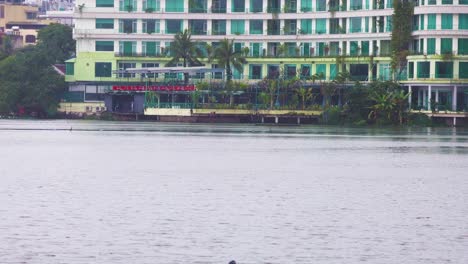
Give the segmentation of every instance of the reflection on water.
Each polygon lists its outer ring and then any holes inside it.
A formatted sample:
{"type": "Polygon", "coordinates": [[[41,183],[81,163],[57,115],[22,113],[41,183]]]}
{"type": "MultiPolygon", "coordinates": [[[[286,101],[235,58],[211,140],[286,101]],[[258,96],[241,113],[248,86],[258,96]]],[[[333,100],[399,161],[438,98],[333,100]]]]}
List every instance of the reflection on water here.
{"type": "Polygon", "coordinates": [[[242,125],[135,123],[80,121],[8,121],[0,121],[0,263],[227,263],[232,259],[244,263],[468,263],[468,222],[465,217],[468,213],[468,134],[466,130],[448,128],[372,129],[309,126],[289,127],[242,125]]]}

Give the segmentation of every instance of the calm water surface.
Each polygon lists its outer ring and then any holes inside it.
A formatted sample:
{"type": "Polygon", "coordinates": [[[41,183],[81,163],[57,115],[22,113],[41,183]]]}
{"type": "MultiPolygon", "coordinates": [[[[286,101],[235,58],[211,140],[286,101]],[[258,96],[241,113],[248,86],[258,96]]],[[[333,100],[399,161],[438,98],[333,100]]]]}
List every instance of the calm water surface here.
{"type": "Polygon", "coordinates": [[[380,263],[384,264],[417,263],[468,263],[468,131],[447,128],[390,130],[330,128],[314,126],[280,127],[245,125],[219,125],[66,121],[4,121],[0,122],[0,263],[139,264],[148,263],[226,263],[233,258],[240,263],[380,263]]]}

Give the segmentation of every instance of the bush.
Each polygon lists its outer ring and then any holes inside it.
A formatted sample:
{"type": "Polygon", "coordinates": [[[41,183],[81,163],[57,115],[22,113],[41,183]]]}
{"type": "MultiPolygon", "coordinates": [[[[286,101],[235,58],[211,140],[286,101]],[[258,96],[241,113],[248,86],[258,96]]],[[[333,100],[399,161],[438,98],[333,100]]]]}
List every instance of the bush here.
{"type": "Polygon", "coordinates": [[[433,124],[432,119],[425,114],[423,113],[410,113],[408,117],[408,125],[417,126],[432,126],[433,124]]]}

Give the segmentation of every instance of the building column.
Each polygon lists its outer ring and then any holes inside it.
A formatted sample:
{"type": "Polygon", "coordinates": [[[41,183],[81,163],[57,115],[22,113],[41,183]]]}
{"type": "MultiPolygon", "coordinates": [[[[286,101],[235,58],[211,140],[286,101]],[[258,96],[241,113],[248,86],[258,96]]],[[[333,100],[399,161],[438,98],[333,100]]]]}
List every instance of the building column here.
{"type": "Polygon", "coordinates": [[[212,0],[207,0],[207,11],[208,13],[212,13],[212,0]]]}
{"type": "Polygon", "coordinates": [[[427,105],[427,110],[430,111],[431,111],[431,99],[432,87],[430,84],[428,87],[427,105]]]}
{"type": "Polygon", "coordinates": [[[412,85],[408,86],[408,105],[409,103],[408,109],[411,110],[412,106],[411,108],[412,104],[412,86],[410,86],[412,85]]]}
{"type": "Polygon", "coordinates": [[[262,1],[263,5],[263,12],[266,13],[267,12],[268,0],[264,0],[262,1]]]}
{"type": "Polygon", "coordinates": [[[452,111],[455,111],[456,113],[457,109],[457,88],[459,87],[455,86],[454,85],[452,100],[452,111]]]}

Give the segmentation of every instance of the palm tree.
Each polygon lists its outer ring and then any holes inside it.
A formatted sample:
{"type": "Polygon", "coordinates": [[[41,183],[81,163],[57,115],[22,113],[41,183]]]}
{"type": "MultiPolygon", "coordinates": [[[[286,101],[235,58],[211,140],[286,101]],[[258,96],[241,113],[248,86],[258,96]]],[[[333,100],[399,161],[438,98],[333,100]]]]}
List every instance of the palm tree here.
{"type": "Polygon", "coordinates": [[[307,101],[314,97],[313,96],[312,89],[310,88],[305,88],[301,86],[302,87],[298,88],[295,90],[299,97],[300,97],[302,104],[302,110],[306,109],[305,108],[305,105],[306,101],[307,101]]]}
{"type": "MultiPolygon", "coordinates": [[[[175,66],[181,59],[183,62],[183,67],[199,66],[204,65],[197,59],[203,57],[203,52],[197,44],[198,43],[191,40],[191,35],[189,31],[185,30],[184,32],[180,32],[175,35],[174,40],[170,47],[170,53],[173,57],[165,66],[175,66]]],[[[188,73],[184,73],[184,79],[185,83],[188,83],[188,77],[189,79],[188,73]]]]}
{"type": "Polygon", "coordinates": [[[210,60],[216,60],[218,64],[221,67],[225,68],[226,72],[227,82],[230,82],[232,79],[232,68],[236,69],[237,71],[241,72],[244,64],[247,64],[247,60],[246,60],[242,51],[234,50],[234,40],[223,39],[220,43],[212,52],[210,60]]]}

